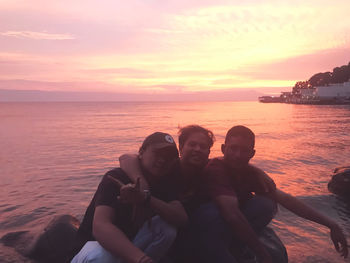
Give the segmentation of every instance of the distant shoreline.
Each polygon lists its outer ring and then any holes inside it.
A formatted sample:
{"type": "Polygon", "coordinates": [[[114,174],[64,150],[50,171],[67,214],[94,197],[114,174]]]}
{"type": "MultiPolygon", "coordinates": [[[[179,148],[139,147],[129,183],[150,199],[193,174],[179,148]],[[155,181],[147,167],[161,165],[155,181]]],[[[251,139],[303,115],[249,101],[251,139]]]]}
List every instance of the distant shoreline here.
{"type": "Polygon", "coordinates": [[[238,88],[236,89],[214,91],[189,92],[167,93],[156,92],[152,93],[128,93],[100,92],[66,91],[54,91],[32,90],[18,90],[0,89],[0,102],[148,102],[165,102],[170,101],[178,102],[185,101],[233,101],[256,101],[259,96],[263,96],[265,94],[278,93],[282,88],[276,88],[248,89],[238,88]]]}
{"type": "Polygon", "coordinates": [[[346,81],[348,82],[330,84],[328,85],[294,89],[290,92],[281,92],[280,96],[262,96],[258,98],[259,102],[266,103],[279,103],[298,104],[321,105],[346,105],[350,104],[350,81],[346,81]]]}

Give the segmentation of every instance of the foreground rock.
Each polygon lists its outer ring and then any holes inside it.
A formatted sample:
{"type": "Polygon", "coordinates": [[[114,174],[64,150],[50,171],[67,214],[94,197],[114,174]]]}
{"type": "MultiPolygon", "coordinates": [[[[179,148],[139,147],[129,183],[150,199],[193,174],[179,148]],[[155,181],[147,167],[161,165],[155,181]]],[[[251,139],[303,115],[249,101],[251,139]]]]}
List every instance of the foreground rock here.
{"type": "Polygon", "coordinates": [[[288,262],[288,258],[287,251],[285,247],[282,242],[275,233],[270,227],[265,227],[261,234],[260,232],[259,238],[266,248],[270,254],[272,258],[274,263],[286,263],[288,262]]]}
{"type": "Polygon", "coordinates": [[[75,241],[76,233],[79,226],[79,220],[70,215],[61,215],[53,218],[46,227],[37,233],[33,233],[29,231],[12,232],[7,234],[1,238],[1,243],[6,246],[13,247],[17,252],[29,258],[37,260],[39,262],[50,262],[54,263],[59,262],[67,262],[70,256],[70,252],[73,246],[73,242],[75,241]]]}
{"type": "MultiPolygon", "coordinates": [[[[272,263],[288,263],[288,257],[286,249],[281,241],[275,233],[270,227],[265,227],[263,231],[259,235],[259,239],[264,245],[266,249],[269,253],[272,259],[272,263]]],[[[252,251],[246,247],[242,249],[244,250],[234,252],[236,258],[239,263],[258,263],[260,262],[252,251]]]]}
{"type": "Polygon", "coordinates": [[[342,197],[346,199],[350,200],[350,166],[346,166],[344,167],[340,167],[335,169],[331,179],[329,183],[328,182],[328,187],[329,191],[342,197]]]}
{"type": "MultiPolygon", "coordinates": [[[[61,215],[53,218],[46,227],[37,233],[33,233],[29,231],[22,231],[9,233],[3,236],[0,241],[5,246],[14,248],[20,255],[16,255],[17,258],[24,256],[39,262],[61,263],[68,262],[71,256],[71,251],[73,247],[79,223],[78,219],[70,215],[61,215]]],[[[288,261],[287,252],[282,242],[270,227],[266,227],[259,236],[261,240],[271,255],[274,263],[287,263],[288,261]]],[[[240,263],[256,262],[250,256],[241,258],[240,263]]],[[[31,261],[27,261],[22,258],[21,262],[33,262],[31,261]]],[[[15,261],[4,261],[7,262],[17,262],[15,261]]]]}

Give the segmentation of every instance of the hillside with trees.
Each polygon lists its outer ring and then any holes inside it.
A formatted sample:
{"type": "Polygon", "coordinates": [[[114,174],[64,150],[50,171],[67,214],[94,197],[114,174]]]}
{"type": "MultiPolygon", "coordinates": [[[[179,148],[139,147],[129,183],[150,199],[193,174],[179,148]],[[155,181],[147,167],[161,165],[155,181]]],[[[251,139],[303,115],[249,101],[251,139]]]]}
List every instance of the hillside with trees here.
{"type": "Polygon", "coordinates": [[[348,65],[344,65],[339,67],[334,68],[332,72],[317,73],[312,76],[309,80],[303,81],[299,81],[294,85],[292,93],[296,94],[300,93],[300,89],[304,89],[311,88],[318,86],[328,86],[329,84],[342,83],[349,81],[350,77],[350,63],[349,61],[348,65]]]}

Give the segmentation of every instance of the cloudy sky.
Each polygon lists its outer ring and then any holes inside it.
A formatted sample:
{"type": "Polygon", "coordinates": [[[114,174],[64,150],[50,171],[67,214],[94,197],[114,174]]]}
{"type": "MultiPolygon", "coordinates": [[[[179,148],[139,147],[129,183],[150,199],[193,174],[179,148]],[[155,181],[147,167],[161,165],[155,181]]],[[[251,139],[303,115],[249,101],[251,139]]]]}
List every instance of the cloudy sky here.
{"type": "Polygon", "coordinates": [[[350,62],[350,21],[349,16],[350,4],[349,0],[247,0],[243,1],[207,0],[123,0],[81,0],[67,1],[39,0],[31,1],[9,0],[0,0],[0,84],[0,88],[19,89],[31,89],[73,91],[97,91],[142,93],[146,92],[169,93],[196,91],[214,91],[238,88],[281,87],[292,87],[296,81],[308,79],[315,73],[331,70],[336,67],[350,62]]]}

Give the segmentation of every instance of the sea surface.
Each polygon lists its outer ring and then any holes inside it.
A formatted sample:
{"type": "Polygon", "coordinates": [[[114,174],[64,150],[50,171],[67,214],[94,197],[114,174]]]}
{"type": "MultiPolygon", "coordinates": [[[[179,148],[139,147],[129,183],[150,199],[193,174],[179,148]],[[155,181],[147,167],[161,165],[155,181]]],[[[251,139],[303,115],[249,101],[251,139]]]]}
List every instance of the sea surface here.
{"type": "MultiPolygon", "coordinates": [[[[335,167],[350,165],[350,106],[301,105],[281,104],[263,104],[256,102],[80,102],[74,103],[55,102],[41,103],[0,103],[0,237],[9,232],[34,229],[45,225],[53,216],[61,214],[71,214],[81,219],[103,174],[112,168],[118,166],[118,156],[124,153],[136,153],[144,137],[155,131],[165,131],[177,138],[178,127],[190,124],[199,124],[212,130],[217,138],[211,152],[211,157],[219,156],[226,131],[233,125],[246,125],[256,133],[256,154],[251,163],[265,170],[275,181],[279,188],[298,197],[316,209],[336,220],[343,228],[347,236],[350,237],[350,206],[327,191],[327,184],[335,167]]],[[[329,237],[329,229],[298,217],[280,207],[279,213],[271,224],[287,248],[291,263],[350,262],[338,256],[329,237]]],[[[0,261],[11,262],[22,260],[13,250],[0,246],[0,261]]]]}

